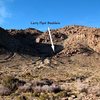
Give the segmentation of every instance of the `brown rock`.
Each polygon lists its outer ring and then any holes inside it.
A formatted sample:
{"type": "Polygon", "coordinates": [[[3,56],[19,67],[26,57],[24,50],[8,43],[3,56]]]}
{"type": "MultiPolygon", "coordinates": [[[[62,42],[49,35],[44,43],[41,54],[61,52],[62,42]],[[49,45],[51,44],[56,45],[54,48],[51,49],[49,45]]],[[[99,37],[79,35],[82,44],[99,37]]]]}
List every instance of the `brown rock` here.
{"type": "Polygon", "coordinates": [[[31,85],[30,83],[25,83],[27,84],[23,84],[25,85],[23,86],[18,87],[18,91],[21,92],[28,92],[32,90],[31,85]]]}

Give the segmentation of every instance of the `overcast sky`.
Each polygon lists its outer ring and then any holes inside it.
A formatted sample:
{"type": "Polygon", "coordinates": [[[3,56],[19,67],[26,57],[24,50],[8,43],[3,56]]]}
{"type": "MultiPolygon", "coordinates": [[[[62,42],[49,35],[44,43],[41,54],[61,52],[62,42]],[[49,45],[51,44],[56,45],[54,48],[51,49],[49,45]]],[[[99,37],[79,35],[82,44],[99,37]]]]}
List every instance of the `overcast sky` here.
{"type": "Polygon", "coordinates": [[[21,29],[31,27],[36,28],[42,30],[42,31],[47,30],[47,27],[53,28],[57,28],[62,27],[67,25],[71,25],[75,24],[78,25],[82,25],[94,27],[100,27],[100,0],[0,0],[0,26],[7,29],[12,28],[21,29]],[[52,24],[54,25],[46,24],[43,25],[39,24],[29,24],[32,22],[41,22],[39,21],[46,22],[60,22],[60,24],[52,24]]]}

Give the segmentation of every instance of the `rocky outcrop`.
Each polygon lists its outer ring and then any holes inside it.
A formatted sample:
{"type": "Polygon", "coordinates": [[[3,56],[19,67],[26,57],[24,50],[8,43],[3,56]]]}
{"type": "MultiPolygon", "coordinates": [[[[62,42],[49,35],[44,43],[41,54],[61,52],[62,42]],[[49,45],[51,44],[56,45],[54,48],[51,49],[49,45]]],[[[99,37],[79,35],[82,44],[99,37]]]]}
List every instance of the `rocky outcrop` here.
{"type": "Polygon", "coordinates": [[[2,28],[0,28],[0,45],[7,49],[11,51],[15,51],[13,52],[17,51],[22,48],[23,49],[24,48],[28,48],[29,46],[34,44],[35,40],[42,32],[33,28],[29,28],[24,30],[17,30],[15,29],[5,30],[2,28]]]}
{"type": "Polygon", "coordinates": [[[10,40],[10,36],[7,31],[6,31],[2,28],[0,28],[0,45],[2,46],[7,45],[9,40],[10,40]]]}
{"type": "Polygon", "coordinates": [[[96,29],[88,28],[87,31],[84,32],[80,31],[80,33],[75,34],[71,35],[68,39],[64,41],[64,46],[65,50],[64,48],[63,52],[69,54],[70,53],[74,53],[80,51],[81,53],[82,49],[90,49],[94,51],[95,52],[100,53],[100,29],[96,29]]]}
{"type": "MultiPolygon", "coordinates": [[[[56,44],[61,44],[66,38],[67,40],[67,35],[62,32],[55,30],[51,30],[51,34],[54,42],[56,44]]],[[[50,43],[50,40],[48,31],[39,36],[36,40],[36,42],[41,43],[50,43]]]]}
{"type": "MultiPolygon", "coordinates": [[[[93,50],[95,52],[100,53],[100,29],[86,27],[84,26],[73,25],[75,26],[69,26],[62,28],[57,29],[55,30],[51,30],[52,37],[54,42],[54,44],[58,44],[59,45],[64,46],[64,50],[62,51],[63,53],[68,55],[69,54],[80,52],[83,52],[87,50],[93,50]]],[[[13,29],[9,30],[5,30],[1,28],[0,27],[0,32],[1,36],[0,41],[0,45],[5,47],[5,48],[9,49],[13,51],[16,51],[21,49],[26,50],[33,49],[31,48],[35,43],[42,44],[40,43],[48,44],[46,43],[50,44],[50,40],[48,32],[44,32],[44,33],[40,31],[33,28],[29,28],[24,30],[17,30],[13,29]]],[[[43,51],[38,48],[40,48],[40,46],[35,46],[35,49],[38,49],[41,51],[38,51],[39,52],[43,51]]],[[[60,53],[60,50],[56,50],[59,51],[60,53]]]]}

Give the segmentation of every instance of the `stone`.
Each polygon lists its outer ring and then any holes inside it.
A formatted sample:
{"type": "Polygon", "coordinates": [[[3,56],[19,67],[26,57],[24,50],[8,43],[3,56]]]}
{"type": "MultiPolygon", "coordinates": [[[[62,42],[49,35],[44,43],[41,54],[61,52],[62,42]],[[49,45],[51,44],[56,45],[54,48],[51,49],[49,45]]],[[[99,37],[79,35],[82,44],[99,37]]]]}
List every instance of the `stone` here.
{"type": "Polygon", "coordinates": [[[50,86],[46,85],[45,84],[42,88],[42,91],[47,92],[52,92],[52,88],[50,86]]]}
{"type": "Polygon", "coordinates": [[[45,66],[46,65],[49,65],[50,63],[50,61],[47,57],[44,61],[45,66]]]}
{"type": "Polygon", "coordinates": [[[26,83],[25,85],[18,87],[18,91],[21,92],[28,92],[32,90],[31,88],[31,84],[30,83],[26,83]]]}
{"type": "Polygon", "coordinates": [[[40,38],[37,38],[36,41],[36,43],[39,43],[40,42],[40,38]]]}
{"type": "Polygon", "coordinates": [[[57,93],[61,91],[61,90],[60,86],[53,84],[49,87],[51,88],[51,92],[57,93]]]}

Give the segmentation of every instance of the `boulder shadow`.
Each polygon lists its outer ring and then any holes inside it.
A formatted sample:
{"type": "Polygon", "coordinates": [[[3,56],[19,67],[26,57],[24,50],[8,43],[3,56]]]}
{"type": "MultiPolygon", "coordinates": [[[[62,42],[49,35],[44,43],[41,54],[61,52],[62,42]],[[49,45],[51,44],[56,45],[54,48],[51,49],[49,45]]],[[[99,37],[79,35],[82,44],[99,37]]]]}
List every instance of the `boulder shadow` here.
{"type": "Polygon", "coordinates": [[[16,50],[18,51],[13,51],[19,54],[29,55],[35,57],[44,57],[42,58],[47,57],[51,57],[55,55],[61,51],[63,50],[63,46],[61,45],[54,45],[55,49],[55,53],[52,49],[51,44],[39,43],[34,43],[33,45],[29,46],[24,46],[26,45],[20,47],[22,48],[18,49],[16,50]]]}

